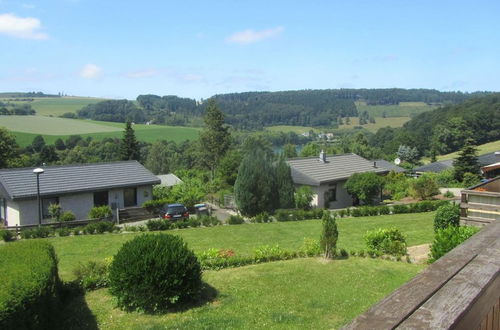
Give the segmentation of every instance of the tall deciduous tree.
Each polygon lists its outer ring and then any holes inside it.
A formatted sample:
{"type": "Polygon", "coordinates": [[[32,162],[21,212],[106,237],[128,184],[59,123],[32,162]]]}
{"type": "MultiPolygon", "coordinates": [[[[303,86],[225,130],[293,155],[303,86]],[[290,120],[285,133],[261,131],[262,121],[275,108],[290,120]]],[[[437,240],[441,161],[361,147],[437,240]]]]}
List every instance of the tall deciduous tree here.
{"type": "Polygon", "coordinates": [[[174,157],[174,151],[169,149],[168,143],[165,141],[157,141],[152,144],[145,162],[145,167],[155,174],[168,174],[171,170],[171,164],[174,157]]]}
{"type": "Polygon", "coordinates": [[[283,156],[286,158],[293,158],[299,156],[297,155],[296,146],[292,144],[285,144],[283,148],[283,156]]]}
{"type": "Polygon", "coordinates": [[[219,161],[226,153],[230,146],[231,141],[230,138],[230,133],[224,121],[224,115],[217,105],[214,99],[210,99],[207,106],[206,113],[204,117],[205,127],[201,135],[201,143],[204,153],[204,159],[212,173],[212,178],[214,177],[215,169],[219,161]]]}
{"type": "Polygon", "coordinates": [[[120,147],[120,152],[122,160],[140,160],[140,152],[137,140],[136,141],[135,133],[133,129],[130,121],[127,121],[120,147]]]}
{"type": "Polygon", "coordinates": [[[279,208],[293,208],[295,204],[294,194],[295,190],[290,167],[285,161],[281,156],[276,166],[276,178],[277,186],[279,197],[279,208]]]}
{"type": "Polygon", "coordinates": [[[459,153],[459,156],[454,160],[453,164],[455,171],[455,177],[457,181],[462,181],[465,173],[470,173],[478,175],[480,172],[480,170],[477,158],[477,150],[474,144],[473,139],[469,138],[465,140],[465,143],[459,153]]]}
{"type": "Polygon", "coordinates": [[[270,213],[279,206],[279,199],[275,177],[274,169],[269,159],[264,152],[260,148],[246,154],[239,168],[237,177],[234,188],[236,204],[243,215],[250,216],[254,216],[265,211],[270,213]]]}
{"type": "Polygon", "coordinates": [[[9,132],[9,131],[5,129],[0,127],[0,168],[7,167],[8,162],[17,156],[18,145],[17,144],[14,135],[9,132]]]}
{"type": "Polygon", "coordinates": [[[373,199],[379,195],[383,183],[381,177],[376,174],[372,172],[366,172],[364,173],[356,173],[351,176],[347,181],[344,187],[345,187],[349,194],[367,204],[373,204],[373,199]]]}

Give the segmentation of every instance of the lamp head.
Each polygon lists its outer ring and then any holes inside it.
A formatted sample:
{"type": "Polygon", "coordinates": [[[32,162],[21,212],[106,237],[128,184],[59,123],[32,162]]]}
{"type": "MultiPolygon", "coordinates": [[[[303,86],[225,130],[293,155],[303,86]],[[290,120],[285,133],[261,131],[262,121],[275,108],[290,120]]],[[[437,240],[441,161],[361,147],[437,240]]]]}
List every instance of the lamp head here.
{"type": "Polygon", "coordinates": [[[33,170],[33,173],[37,174],[37,175],[45,173],[43,172],[45,171],[41,168],[37,168],[33,170]]]}

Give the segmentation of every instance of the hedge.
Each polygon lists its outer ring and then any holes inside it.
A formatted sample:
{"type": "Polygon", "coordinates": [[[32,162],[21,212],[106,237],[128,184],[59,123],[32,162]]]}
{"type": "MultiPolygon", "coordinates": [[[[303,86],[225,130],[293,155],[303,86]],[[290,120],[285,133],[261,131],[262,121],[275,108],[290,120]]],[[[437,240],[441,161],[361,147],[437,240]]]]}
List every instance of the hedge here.
{"type": "Polygon", "coordinates": [[[58,314],[59,304],[58,288],[60,282],[58,276],[57,259],[54,249],[49,242],[38,241],[21,241],[8,244],[0,247],[0,268],[2,272],[2,279],[0,283],[0,329],[48,329],[54,326],[58,314]]]}

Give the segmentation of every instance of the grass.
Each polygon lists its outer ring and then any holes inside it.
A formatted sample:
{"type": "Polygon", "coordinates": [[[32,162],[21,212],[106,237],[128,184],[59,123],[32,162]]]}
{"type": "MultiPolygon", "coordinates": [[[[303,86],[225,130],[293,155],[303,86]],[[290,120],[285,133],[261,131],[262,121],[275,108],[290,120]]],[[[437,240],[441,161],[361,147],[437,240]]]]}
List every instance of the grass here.
{"type": "Polygon", "coordinates": [[[316,132],[319,130],[312,128],[314,127],[297,126],[279,125],[277,126],[269,126],[264,129],[269,131],[276,132],[285,132],[283,133],[290,132],[294,132],[298,134],[302,134],[303,133],[308,132],[312,130],[316,132]]]}
{"type": "MultiPolygon", "coordinates": [[[[24,146],[30,145],[36,135],[42,135],[48,144],[52,144],[59,138],[66,139],[71,135],[79,134],[84,137],[89,136],[97,140],[108,138],[122,138],[125,123],[104,122],[98,121],[69,119],[61,118],[38,116],[0,116],[0,127],[5,127],[13,132],[19,145],[24,146]]],[[[151,142],[162,139],[178,142],[195,139],[199,136],[200,129],[196,128],[188,127],[152,125],[137,124],[133,126],[136,134],[136,138],[140,141],[151,142]]]]}
{"type": "MultiPolygon", "coordinates": [[[[96,103],[105,100],[103,99],[87,97],[45,97],[41,98],[34,98],[34,100],[30,102],[24,101],[8,101],[14,103],[26,103],[31,104],[32,108],[37,112],[37,115],[46,116],[59,116],[67,112],[71,112],[76,113],[76,111],[86,106],[87,105],[96,103]]],[[[6,101],[10,98],[2,99],[6,101]]]]}
{"type": "MultiPolygon", "coordinates": [[[[302,246],[304,237],[319,239],[322,223],[318,220],[307,220],[309,221],[286,222],[224,226],[205,228],[198,228],[169,231],[167,233],[178,235],[184,238],[190,247],[196,251],[206,250],[210,248],[221,248],[232,249],[239,255],[251,255],[257,246],[278,244],[282,248],[297,250],[302,246]]],[[[338,246],[351,250],[366,249],[363,237],[366,231],[381,228],[394,227],[398,228],[406,235],[409,246],[422,244],[431,242],[433,237],[432,225],[434,212],[424,213],[338,219],[339,237],[338,246]]],[[[59,271],[63,280],[72,280],[72,270],[81,262],[92,260],[100,260],[115,254],[123,243],[141,233],[131,233],[129,234],[119,234],[93,235],[61,237],[49,239],[55,247],[59,260],[59,271]]]]}
{"type": "MultiPolygon", "coordinates": [[[[496,151],[500,151],[500,140],[484,144],[477,146],[479,156],[480,155],[496,151]]],[[[452,159],[456,158],[458,156],[459,152],[455,152],[449,154],[437,156],[437,160],[441,160],[452,159]]]]}
{"type": "Polygon", "coordinates": [[[355,258],[325,262],[320,258],[307,258],[263,264],[224,270],[204,272],[203,280],[218,293],[203,305],[186,310],[159,315],[149,315],[135,312],[127,313],[115,308],[113,298],[106,288],[87,293],[83,299],[76,297],[60,312],[67,328],[134,329],[256,329],[329,329],[341,327],[382,298],[413,277],[422,270],[424,266],[382,260],[355,258]]]}
{"type": "Polygon", "coordinates": [[[397,105],[367,105],[366,102],[360,101],[355,102],[357,109],[359,113],[366,111],[372,116],[378,119],[377,117],[382,118],[385,111],[386,117],[410,117],[420,113],[433,110],[439,106],[429,105],[423,102],[401,102],[397,105]]]}
{"type": "MultiPolygon", "coordinates": [[[[410,117],[389,117],[385,118],[379,117],[374,118],[376,122],[374,124],[370,123],[360,126],[367,130],[375,133],[380,128],[389,126],[392,127],[402,127],[404,123],[405,123],[411,119],[410,117]]],[[[350,125],[340,125],[338,129],[352,128],[355,126],[359,126],[359,117],[350,117],[350,125]]],[[[343,118],[345,124],[345,117],[344,119],[343,118]]]]}

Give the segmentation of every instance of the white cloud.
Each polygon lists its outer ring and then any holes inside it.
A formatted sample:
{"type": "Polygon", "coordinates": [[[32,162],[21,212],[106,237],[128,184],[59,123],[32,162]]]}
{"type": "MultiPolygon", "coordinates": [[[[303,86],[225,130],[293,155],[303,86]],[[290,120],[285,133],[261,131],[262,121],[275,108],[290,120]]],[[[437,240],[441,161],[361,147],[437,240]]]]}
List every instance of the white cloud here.
{"type": "Polygon", "coordinates": [[[158,71],[156,70],[146,70],[144,71],[139,71],[127,73],[126,76],[129,78],[143,78],[150,77],[154,76],[158,74],[158,71]]]}
{"type": "Polygon", "coordinates": [[[94,64],[86,64],[82,69],[80,72],[80,76],[87,79],[95,79],[100,77],[102,72],[102,69],[98,66],[94,64]]]}
{"type": "Polygon", "coordinates": [[[13,14],[8,13],[6,14],[0,14],[0,34],[8,35],[8,36],[26,39],[43,40],[48,38],[48,34],[38,31],[41,27],[41,23],[39,19],[31,17],[25,17],[25,18],[16,16],[13,14]]]}
{"type": "Polygon", "coordinates": [[[249,44],[258,42],[267,39],[275,37],[282,33],[284,30],[284,28],[280,26],[277,27],[258,31],[250,29],[234,33],[225,40],[231,43],[244,44],[249,44]]]}

